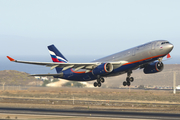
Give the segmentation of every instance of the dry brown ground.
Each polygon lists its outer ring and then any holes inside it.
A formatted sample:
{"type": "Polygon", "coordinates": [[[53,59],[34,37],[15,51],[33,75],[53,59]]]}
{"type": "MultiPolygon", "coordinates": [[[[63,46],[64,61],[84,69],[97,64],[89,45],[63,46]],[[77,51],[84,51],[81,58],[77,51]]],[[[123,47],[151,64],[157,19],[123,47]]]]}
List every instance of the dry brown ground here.
{"type": "MultiPolygon", "coordinates": [[[[113,120],[113,119],[117,120],[117,118],[105,118],[101,117],[103,118],[98,117],[100,118],[90,117],[77,117],[71,116],[73,117],[69,116],[71,117],[67,116],[56,116],[52,115],[54,116],[48,115],[25,115],[9,114],[0,114],[0,119],[16,119],[31,120],[113,120]]],[[[123,118],[118,118],[118,120],[139,120],[139,119],[123,118]]]]}
{"type": "Polygon", "coordinates": [[[180,91],[176,95],[172,94],[172,91],[154,90],[141,90],[131,89],[129,92],[129,89],[114,89],[92,88],[56,88],[38,87],[40,88],[33,87],[35,88],[30,88],[26,90],[18,90],[0,91],[0,106],[5,107],[14,107],[37,108],[60,109],[70,109],[93,110],[106,110],[127,111],[131,111],[150,112],[173,113],[180,113],[180,91]]]}

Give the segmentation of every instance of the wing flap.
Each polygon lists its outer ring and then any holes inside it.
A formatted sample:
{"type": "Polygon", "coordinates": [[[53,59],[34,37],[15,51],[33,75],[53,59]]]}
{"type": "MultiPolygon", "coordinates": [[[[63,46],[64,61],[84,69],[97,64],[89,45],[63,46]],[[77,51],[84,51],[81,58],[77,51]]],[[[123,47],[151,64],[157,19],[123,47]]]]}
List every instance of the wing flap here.
{"type": "Polygon", "coordinates": [[[52,70],[60,65],[55,65],[51,67],[51,71],[52,70]]]}
{"type": "Polygon", "coordinates": [[[84,66],[80,66],[74,69],[76,70],[73,71],[77,71],[83,68],[84,68],[84,66]]]}
{"type": "Polygon", "coordinates": [[[66,70],[70,68],[73,68],[74,65],[70,65],[65,67],[62,69],[62,71],[66,70]]]}

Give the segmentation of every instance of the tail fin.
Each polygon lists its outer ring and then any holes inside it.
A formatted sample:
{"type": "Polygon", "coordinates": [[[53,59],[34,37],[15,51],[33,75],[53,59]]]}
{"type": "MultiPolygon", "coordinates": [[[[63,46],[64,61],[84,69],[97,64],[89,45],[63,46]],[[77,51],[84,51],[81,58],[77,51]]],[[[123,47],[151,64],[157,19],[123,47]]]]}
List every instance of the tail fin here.
{"type": "MultiPolygon", "coordinates": [[[[49,52],[51,56],[53,62],[67,63],[68,61],[59,51],[54,45],[50,45],[49,47],[48,45],[49,52]]],[[[56,68],[57,73],[60,73],[62,70],[62,68],[56,68]]]]}

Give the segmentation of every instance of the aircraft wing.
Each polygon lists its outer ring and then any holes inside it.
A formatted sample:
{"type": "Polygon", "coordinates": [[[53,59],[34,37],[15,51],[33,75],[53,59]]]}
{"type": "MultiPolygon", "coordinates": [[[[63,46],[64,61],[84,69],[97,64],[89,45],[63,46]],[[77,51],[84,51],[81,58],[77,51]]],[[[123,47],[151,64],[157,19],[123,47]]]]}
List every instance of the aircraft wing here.
{"type": "MultiPolygon", "coordinates": [[[[52,62],[38,62],[28,61],[24,61],[16,60],[8,56],[7,57],[8,59],[13,62],[21,63],[30,64],[39,65],[43,65],[49,67],[51,67],[51,70],[57,67],[62,68],[63,68],[62,71],[66,70],[70,68],[74,68],[75,70],[73,71],[78,71],[80,69],[86,69],[87,71],[87,72],[93,69],[102,63],[98,62],[86,63],[68,63],[52,62]]],[[[129,63],[126,61],[121,61],[117,62],[110,62],[113,66],[117,66],[119,67],[126,63],[129,63]]],[[[47,75],[48,77],[48,74],[47,75]]]]}

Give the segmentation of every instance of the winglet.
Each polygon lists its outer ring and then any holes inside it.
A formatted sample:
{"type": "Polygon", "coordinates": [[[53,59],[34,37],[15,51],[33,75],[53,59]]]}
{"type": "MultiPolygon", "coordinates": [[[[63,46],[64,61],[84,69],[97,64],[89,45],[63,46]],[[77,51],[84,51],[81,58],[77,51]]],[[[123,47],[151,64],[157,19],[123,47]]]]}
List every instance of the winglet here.
{"type": "Polygon", "coordinates": [[[171,55],[169,54],[168,53],[167,58],[171,58],[171,55]]]}
{"type": "Polygon", "coordinates": [[[11,61],[16,61],[14,59],[8,56],[6,57],[11,61]]]}

